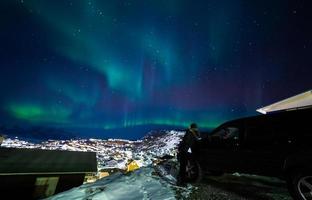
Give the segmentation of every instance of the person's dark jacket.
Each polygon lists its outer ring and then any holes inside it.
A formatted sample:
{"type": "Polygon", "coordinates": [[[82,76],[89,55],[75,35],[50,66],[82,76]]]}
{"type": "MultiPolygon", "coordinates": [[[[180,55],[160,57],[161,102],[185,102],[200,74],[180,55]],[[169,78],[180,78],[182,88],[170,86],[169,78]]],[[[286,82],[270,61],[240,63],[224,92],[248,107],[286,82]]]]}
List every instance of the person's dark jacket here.
{"type": "Polygon", "coordinates": [[[196,141],[200,139],[199,132],[196,130],[188,129],[185,134],[183,138],[178,147],[179,154],[180,153],[185,153],[187,152],[190,147],[192,152],[193,152],[194,145],[196,141]]]}

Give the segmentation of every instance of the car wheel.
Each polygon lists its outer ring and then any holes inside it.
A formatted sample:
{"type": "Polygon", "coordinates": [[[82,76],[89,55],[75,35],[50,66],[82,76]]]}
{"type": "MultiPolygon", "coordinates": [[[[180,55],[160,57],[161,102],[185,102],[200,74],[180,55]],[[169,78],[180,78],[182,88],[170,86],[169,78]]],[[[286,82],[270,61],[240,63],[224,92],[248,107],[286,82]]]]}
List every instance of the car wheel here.
{"type": "Polygon", "coordinates": [[[304,172],[296,172],[298,173],[294,173],[290,178],[288,184],[290,192],[294,199],[303,200],[312,200],[312,173],[304,172]]]}
{"type": "Polygon", "coordinates": [[[187,159],[186,168],[186,174],[185,172],[186,177],[185,177],[187,182],[194,182],[192,183],[199,182],[202,178],[202,171],[200,166],[198,162],[195,160],[191,158],[189,158],[187,159]]]}

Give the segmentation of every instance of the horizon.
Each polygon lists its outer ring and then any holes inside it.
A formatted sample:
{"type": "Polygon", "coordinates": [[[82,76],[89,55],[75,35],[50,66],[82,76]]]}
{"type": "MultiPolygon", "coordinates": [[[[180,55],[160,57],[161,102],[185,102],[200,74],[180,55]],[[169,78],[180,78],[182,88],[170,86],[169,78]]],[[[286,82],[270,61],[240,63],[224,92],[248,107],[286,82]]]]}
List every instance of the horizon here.
{"type": "MultiPolygon", "coordinates": [[[[8,136],[8,138],[16,137],[31,140],[45,141],[50,139],[55,140],[81,139],[86,139],[90,138],[97,139],[118,139],[135,140],[139,140],[151,133],[156,132],[158,133],[166,131],[186,131],[187,127],[180,126],[158,125],[139,125],[135,126],[119,128],[104,130],[100,128],[96,129],[93,128],[89,129],[83,129],[79,128],[75,129],[66,129],[51,127],[25,127],[11,126],[13,127],[0,126],[0,133],[4,135],[8,136]],[[132,134],[124,134],[125,132],[130,133],[132,134]]],[[[200,127],[200,132],[205,133],[210,132],[214,128],[206,128],[200,127]]]]}

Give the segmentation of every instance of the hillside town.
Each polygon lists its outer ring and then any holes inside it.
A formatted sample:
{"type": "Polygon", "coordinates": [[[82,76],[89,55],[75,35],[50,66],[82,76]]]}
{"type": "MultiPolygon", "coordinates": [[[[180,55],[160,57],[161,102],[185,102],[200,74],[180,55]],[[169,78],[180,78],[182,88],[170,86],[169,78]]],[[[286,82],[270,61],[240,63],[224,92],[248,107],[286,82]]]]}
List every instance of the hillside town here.
{"type": "Polygon", "coordinates": [[[98,174],[88,176],[85,182],[92,182],[99,178],[107,176],[119,171],[126,172],[133,171],[139,168],[150,165],[154,162],[157,162],[157,159],[165,155],[169,155],[176,156],[176,148],[184,133],[183,131],[171,131],[151,132],[141,140],[135,140],[135,141],[119,139],[110,139],[106,140],[89,138],[91,139],[52,140],[49,140],[38,143],[33,143],[28,141],[22,140],[17,137],[4,139],[0,147],[17,148],[42,149],[49,150],[79,151],[90,152],[96,152],[97,156],[98,170],[98,174]]]}

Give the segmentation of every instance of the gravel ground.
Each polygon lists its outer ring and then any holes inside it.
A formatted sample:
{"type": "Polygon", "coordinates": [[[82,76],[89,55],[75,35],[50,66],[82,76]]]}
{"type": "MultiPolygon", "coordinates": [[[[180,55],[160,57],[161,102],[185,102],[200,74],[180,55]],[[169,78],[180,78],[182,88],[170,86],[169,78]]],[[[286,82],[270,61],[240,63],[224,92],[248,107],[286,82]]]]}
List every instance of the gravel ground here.
{"type": "Polygon", "coordinates": [[[286,187],[286,183],[278,179],[266,177],[257,176],[249,175],[233,175],[227,174],[220,177],[210,177],[206,178],[200,183],[192,185],[193,187],[191,194],[186,197],[182,194],[184,189],[177,189],[177,199],[204,200],[290,200],[292,199],[289,194],[286,187]]]}

